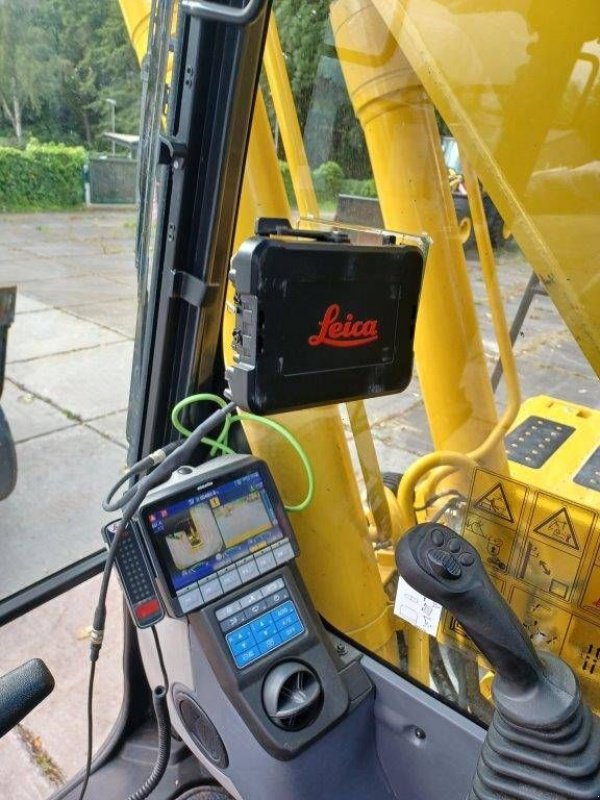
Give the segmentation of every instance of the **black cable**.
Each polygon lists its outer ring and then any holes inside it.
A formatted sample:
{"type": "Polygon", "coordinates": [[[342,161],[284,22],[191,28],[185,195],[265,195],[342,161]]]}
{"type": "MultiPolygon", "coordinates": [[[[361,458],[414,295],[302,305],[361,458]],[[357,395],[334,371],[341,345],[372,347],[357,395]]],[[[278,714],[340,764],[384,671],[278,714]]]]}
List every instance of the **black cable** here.
{"type": "MultiPolygon", "coordinates": [[[[78,800],[83,800],[91,773],[93,745],[92,739],[93,727],[92,702],[95,667],[102,646],[106,617],[106,601],[110,577],[121,538],[125,529],[149,491],[168,479],[173,472],[190,458],[204,437],[214,428],[224,421],[236,407],[234,403],[230,403],[216,411],[200,424],[187,439],[172,443],[161,450],[167,455],[150,474],[140,479],[137,484],[120,499],[118,507],[122,508],[122,518],[117,525],[114,537],[108,550],[91,633],[90,656],[91,665],[88,692],[88,749],[82,790],[78,800]]],[[[158,714],[166,715],[168,726],[168,713],[166,705],[166,689],[164,689],[164,702],[156,699],[156,689],[153,695],[158,722],[158,714]]],[[[134,467],[141,465],[146,459],[142,459],[134,467]]],[[[105,498],[110,501],[112,494],[105,498]]],[[[170,750],[170,730],[168,746],[170,750]]],[[[155,774],[157,764],[151,776],[155,774]]],[[[114,491],[118,488],[115,484],[114,491]]]]}
{"type": "Polygon", "coordinates": [[[127,471],[111,488],[104,499],[102,503],[103,510],[110,512],[120,510],[123,506],[133,495],[135,487],[131,487],[117,500],[113,502],[112,499],[119,488],[134,477],[153,468],[166,459],[166,457],[180,446],[181,441],[175,441],[159,449],[132,465],[127,471]]]}
{"type": "Polygon", "coordinates": [[[91,767],[93,748],[93,693],[96,665],[97,661],[92,661],[90,665],[90,670],[88,684],[87,711],[87,746],[86,763],[83,783],[79,797],[79,800],[83,800],[88,784],[91,773],[91,767]]]}
{"type": "Polygon", "coordinates": [[[171,747],[171,732],[167,701],[167,690],[163,685],[154,689],[152,696],[158,731],[158,744],[155,764],[150,775],[141,787],[129,796],[127,800],[145,800],[156,787],[164,775],[169,762],[171,747]]]}
{"type": "Polygon", "coordinates": [[[168,689],[169,685],[169,681],[164,660],[163,654],[158,635],[155,625],[152,625],[151,628],[157,652],[159,662],[163,678],[164,684],[168,689]]]}
{"type": "Polygon", "coordinates": [[[116,527],[115,534],[107,555],[95,614],[91,638],[90,658],[97,659],[102,643],[106,612],[106,599],[110,575],[116,556],[118,546],[125,529],[149,491],[168,479],[175,470],[190,458],[206,434],[221,423],[235,408],[235,403],[230,403],[216,411],[197,427],[187,439],[170,445],[172,450],[162,462],[157,465],[154,471],[139,480],[131,494],[126,501],[122,498],[122,518],[116,527]]]}

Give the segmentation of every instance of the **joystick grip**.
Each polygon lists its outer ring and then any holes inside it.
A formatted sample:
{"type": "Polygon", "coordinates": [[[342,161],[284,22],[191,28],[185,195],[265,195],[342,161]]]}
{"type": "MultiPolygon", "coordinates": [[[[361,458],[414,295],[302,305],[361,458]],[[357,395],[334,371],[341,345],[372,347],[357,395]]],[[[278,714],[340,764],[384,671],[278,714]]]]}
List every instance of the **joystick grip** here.
{"type": "Polygon", "coordinates": [[[453,614],[498,674],[508,683],[524,688],[538,682],[544,673],[544,669],[521,623],[489,579],[478,553],[472,545],[446,526],[434,523],[419,524],[402,537],[396,548],[396,560],[399,572],[411,587],[443,606],[453,614]]]}

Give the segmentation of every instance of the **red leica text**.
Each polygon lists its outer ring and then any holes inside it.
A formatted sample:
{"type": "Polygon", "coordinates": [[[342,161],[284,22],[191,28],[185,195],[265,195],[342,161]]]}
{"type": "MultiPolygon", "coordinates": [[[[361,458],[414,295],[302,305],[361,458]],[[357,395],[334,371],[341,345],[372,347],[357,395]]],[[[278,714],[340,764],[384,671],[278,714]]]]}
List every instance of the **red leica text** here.
{"type": "Polygon", "coordinates": [[[335,347],[358,347],[377,341],[378,337],[378,320],[357,320],[352,313],[347,313],[344,319],[340,319],[342,310],[338,304],[332,304],[326,309],[323,319],[319,322],[320,328],[318,334],[310,336],[307,340],[311,346],[325,345],[335,347]]]}

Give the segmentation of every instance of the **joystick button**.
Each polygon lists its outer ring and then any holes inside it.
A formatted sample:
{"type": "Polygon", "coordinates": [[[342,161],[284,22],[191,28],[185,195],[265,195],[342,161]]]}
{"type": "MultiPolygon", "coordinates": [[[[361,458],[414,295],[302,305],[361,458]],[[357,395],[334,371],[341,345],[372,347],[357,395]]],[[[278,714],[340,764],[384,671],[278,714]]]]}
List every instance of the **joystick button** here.
{"type": "Polygon", "coordinates": [[[469,553],[462,553],[458,558],[459,562],[464,566],[472,566],[475,560],[473,555],[469,553]]]}
{"type": "Polygon", "coordinates": [[[443,545],[445,540],[444,534],[442,530],[436,527],[431,534],[431,538],[433,542],[433,544],[439,547],[443,545]]]}
{"type": "Polygon", "coordinates": [[[448,549],[453,553],[457,553],[460,551],[461,547],[460,540],[457,538],[453,538],[449,541],[448,545],[448,549]]]}
{"type": "Polygon", "coordinates": [[[460,578],[462,574],[462,570],[460,564],[452,554],[447,552],[436,550],[430,550],[427,554],[428,561],[434,573],[442,578],[453,580],[460,578]]]}

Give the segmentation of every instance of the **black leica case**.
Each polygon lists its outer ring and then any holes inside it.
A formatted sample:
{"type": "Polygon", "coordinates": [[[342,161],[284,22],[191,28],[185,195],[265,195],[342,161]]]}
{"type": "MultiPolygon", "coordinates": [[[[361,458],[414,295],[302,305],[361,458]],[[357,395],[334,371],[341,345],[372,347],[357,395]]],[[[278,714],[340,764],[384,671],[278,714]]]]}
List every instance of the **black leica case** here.
{"type": "Polygon", "coordinates": [[[246,241],[232,260],[230,278],[235,288],[236,325],[233,334],[234,365],[226,372],[232,398],[237,405],[255,413],[264,414],[400,392],[407,387],[412,375],[414,333],[424,266],[423,251],[418,247],[388,243],[364,246],[350,243],[344,235],[291,231],[281,220],[276,234],[286,233],[286,239],[258,235],[246,241]]]}

